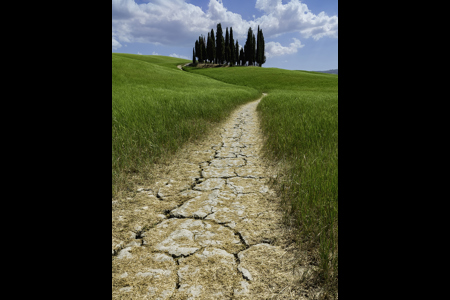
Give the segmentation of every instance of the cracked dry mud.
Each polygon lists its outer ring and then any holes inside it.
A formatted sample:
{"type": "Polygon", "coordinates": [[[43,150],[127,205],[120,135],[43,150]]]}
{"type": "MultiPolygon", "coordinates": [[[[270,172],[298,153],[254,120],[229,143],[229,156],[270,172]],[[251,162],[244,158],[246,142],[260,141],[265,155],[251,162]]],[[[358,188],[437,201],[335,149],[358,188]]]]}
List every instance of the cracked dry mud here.
{"type": "Polygon", "coordinates": [[[176,160],[167,167],[159,180],[149,187],[139,188],[135,197],[122,202],[113,203],[112,297],[118,299],[290,299],[287,288],[293,281],[293,273],[301,271],[295,269],[292,256],[280,240],[283,229],[281,222],[282,216],[275,193],[268,186],[269,179],[272,175],[260,156],[262,141],[256,110],[260,99],[243,106],[233,112],[229,119],[204,140],[184,147],[179,153],[176,160]]]}

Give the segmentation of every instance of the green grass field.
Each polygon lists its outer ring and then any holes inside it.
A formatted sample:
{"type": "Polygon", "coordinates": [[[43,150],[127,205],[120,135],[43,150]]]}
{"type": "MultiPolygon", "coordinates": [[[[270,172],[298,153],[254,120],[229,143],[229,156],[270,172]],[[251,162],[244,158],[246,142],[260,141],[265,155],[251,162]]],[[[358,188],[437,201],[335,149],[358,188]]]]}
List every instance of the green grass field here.
{"type": "Polygon", "coordinates": [[[188,140],[197,138],[205,134],[212,123],[216,123],[224,119],[236,106],[257,98],[261,95],[256,89],[245,87],[239,87],[221,82],[205,77],[181,71],[176,66],[190,61],[182,59],[160,56],[148,56],[112,53],[112,191],[113,197],[130,187],[128,178],[132,175],[138,173],[145,175],[145,171],[159,159],[174,153],[182,144],[188,140]]]}
{"type": "Polygon", "coordinates": [[[281,162],[285,167],[275,183],[285,203],[287,220],[293,220],[297,229],[299,246],[310,253],[314,263],[320,268],[320,284],[331,294],[337,293],[338,267],[338,75],[301,71],[292,71],[274,68],[244,67],[213,68],[201,69],[185,67],[186,73],[177,69],[176,65],[190,62],[182,59],[159,56],[146,56],[112,53],[112,179],[113,197],[128,187],[127,178],[134,173],[142,173],[157,160],[174,152],[185,142],[205,134],[211,124],[223,120],[236,106],[257,98],[264,92],[269,94],[258,105],[263,130],[267,138],[265,146],[267,156],[275,161],[281,162]]]}
{"type": "Polygon", "coordinates": [[[288,219],[294,219],[298,230],[298,240],[301,247],[314,254],[321,269],[321,280],[330,293],[337,292],[338,256],[338,75],[301,71],[293,71],[274,68],[244,67],[201,69],[186,67],[186,70],[195,74],[199,74],[238,86],[251,87],[268,94],[260,103],[258,107],[261,118],[263,131],[267,137],[265,148],[268,156],[274,160],[283,162],[286,167],[277,184],[287,209],[288,219]]]}

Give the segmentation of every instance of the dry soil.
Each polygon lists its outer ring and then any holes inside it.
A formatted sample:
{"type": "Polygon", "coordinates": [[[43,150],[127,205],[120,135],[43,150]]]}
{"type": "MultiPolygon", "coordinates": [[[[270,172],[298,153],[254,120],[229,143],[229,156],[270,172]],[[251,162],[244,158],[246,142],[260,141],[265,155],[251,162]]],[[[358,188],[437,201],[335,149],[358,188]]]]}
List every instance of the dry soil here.
{"type": "Polygon", "coordinates": [[[158,180],[147,186],[140,186],[131,198],[113,201],[112,222],[112,299],[302,299],[306,292],[298,290],[298,279],[312,271],[299,265],[294,252],[295,247],[289,239],[288,231],[281,221],[283,216],[278,198],[270,186],[270,179],[275,176],[274,170],[260,157],[264,138],[260,131],[256,107],[261,99],[242,106],[234,111],[228,120],[212,131],[211,135],[194,144],[189,143],[181,149],[171,162],[160,169],[158,180]]]}

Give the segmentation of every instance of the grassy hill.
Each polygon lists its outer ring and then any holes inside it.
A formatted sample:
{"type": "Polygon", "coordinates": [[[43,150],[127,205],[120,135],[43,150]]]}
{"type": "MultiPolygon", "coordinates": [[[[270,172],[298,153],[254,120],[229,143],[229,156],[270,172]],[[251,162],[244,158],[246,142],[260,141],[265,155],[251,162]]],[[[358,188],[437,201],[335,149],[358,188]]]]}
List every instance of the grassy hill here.
{"type": "Polygon", "coordinates": [[[242,67],[203,69],[184,67],[187,71],[239,86],[250,87],[269,94],[261,102],[258,108],[261,118],[263,131],[267,137],[265,144],[266,153],[271,159],[284,163],[285,169],[279,177],[278,188],[283,197],[287,214],[299,229],[298,240],[303,249],[315,253],[318,264],[322,269],[321,278],[330,291],[337,291],[338,255],[338,75],[303,71],[294,71],[274,68],[242,67]]]}
{"type": "Polygon", "coordinates": [[[190,67],[184,67],[185,70],[193,73],[202,75],[224,82],[240,86],[246,86],[258,89],[261,92],[269,93],[274,90],[318,91],[321,92],[337,92],[337,83],[338,77],[335,75],[305,71],[296,71],[274,68],[246,67],[216,68],[210,68],[202,69],[190,67]]]}
{"type": "Polygon", "coordinates": [[[159,56],[147,56],[112,53],[112,169],[113,197],[129,187],[128,178],[135,173],[144,173],[155,161],[176,151],[182,143],[205,134],[210,126],[227,117],[236,106],[258,98],[262,92],[269,93],[258,105],[262,128],[267,138],[265,146],[267,156],[284,166],[276,184],[285,204],[287,220],[298,229],[298,245],[309,253],[312,260],[308,262],[318,266],[321,270],[317,279],[330,294],[337,292],[338,264],[338,75],[303,71],[293,71],[274,68],[244,67],[212,68],[204,69],[185,67],[186,73],[177,69],[176,65],[190,62],[182,59],[159,56]]]}
{"type": "Polygon", "coordinates": [[[325,73],[338,75],[338,69],[329,69],[331,70],[319,71],[314,71],[316,72],[325,73]]]}
{"type": "Polygon", "coordinates": [[[145,175],[145,171],[157,160],[174,152],[185,142],[205,134],[212,123],[216,123],[224,119],[236,106],[257,98],[261,95],[256,89],[245,87],[239,87],[179,70],[176,66],[190,61],[182,59],[160,56],[148,56],[112,53],[112,189],[113,197],[130,187],[128,178],[137,173],[145,175]]]}

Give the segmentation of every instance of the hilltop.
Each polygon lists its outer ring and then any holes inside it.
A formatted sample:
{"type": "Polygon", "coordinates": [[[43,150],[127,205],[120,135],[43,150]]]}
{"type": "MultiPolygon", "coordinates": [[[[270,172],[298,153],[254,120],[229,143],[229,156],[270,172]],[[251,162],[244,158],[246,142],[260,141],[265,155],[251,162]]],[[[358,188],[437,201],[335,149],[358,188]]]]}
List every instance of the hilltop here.
{"type": "Polygon", "coordinates": [[[315,71],[313,72],[325,73],[330,74],[334,74],[338,75],[338,69],[329,69],[331,70],[321,71],[315,71]]]}

